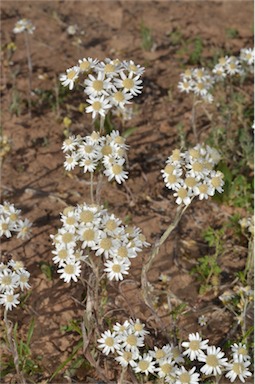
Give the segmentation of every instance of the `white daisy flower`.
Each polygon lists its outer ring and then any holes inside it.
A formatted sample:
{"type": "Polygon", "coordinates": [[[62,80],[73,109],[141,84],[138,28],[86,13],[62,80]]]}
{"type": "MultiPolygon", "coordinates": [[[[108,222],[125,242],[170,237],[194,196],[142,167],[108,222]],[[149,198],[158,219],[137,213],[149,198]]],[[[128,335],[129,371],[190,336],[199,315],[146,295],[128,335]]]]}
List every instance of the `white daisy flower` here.
{"type": "Polygon", "coordinates": [[[128,172],[123,170],[123,165],[125,161],[125,159],[116,159],[115,161],[104,170],[104,174],[107,176],[109,181],[110,181],[114,178],[117,182],[119,184],[120,184],[126,180],[124,179],[128,179],[128,172]]]}
{"type": "Polygon", "coordinates": [[[79,277],[81,273],[81,268],[80,261],[68,260],[61,266],[64,267],[60,269],[56,272],[61,273],[60,278],[65,280],[63,281],[67,283],[68,283],[72,280],[74,280],[76,282],[78,281],[77,277],[79,277]]]}
{"type": "Polygon", "coordinates": [[[103,95],[100,97],[96,97],[90,96],[90,98],[86,100],[89,104],[92,104],[88,107],[86,107],[86,113],[92,113],[92,118],[94,119],[99,115],[104,117],[107,112],[112,106],[110,103],[109,99],[103,95]]]}
{"type": "Polygon", "coordinates": [[[80,70],[78,66],[74,66],[66,70],[66,74],[61,74],[59,78],[63,86],[69,86],[69,90],[72,90],[74,87],[75,82],[78,78],[79,76],[80,70]]]}
{"type": "Polygon", "coordinates": [[[208,346],[207,349],[206,354],[203,352],[199,354],[198,359],[200,362],[204,362],[205,364],[201,367],[200,371],[206,375],[215,375],[213,376],[219,375],[222,373],[222,369],[227,365],[227,358],[223,358],[224,354],[219,347],[212,346],[208,346]]]}
{"type": "Polygon", "coordinates": [[[113,330],[118,334],[120,335],[122,334],[130,328],[130,324],[128,320],[125,320],[123,324],[118,323],[118,322],[113,326],[113,330]]]}
{"type": "Polygon", "coordinates": [[[16,23],[14,28],[13,31],[16,34],[21,33],[25,31],[26,31],[30,34],[33,34],[35,27],[30,20],[26,19],[21,19],[16,23]]]}
{"type": "Polygon", "coordinates": [[[252,363],[249,361],[242,361],[242,359],[239,359],[227,365],[227,369],[228,371],[226,375],[224,376],[226,377],[231,381],[229,382],[233,382],[236,380],[237,376],[241,381],[243,384],[245,381],[245,379],[252,376],[252,373],[248,370],[248,366],[252,363]]]}
{"type": "Polygon", "coordinates": [[[189,342],[183,342],[182,345],[185,348],[189,348],[182,354],[185,356],[187,355],[191,361],[192,361],[198,358],[199,354],[201,354],[203,349],[204,350],[207,349],[209,339],[203,340],[202,339],[198,332],[195,334],[193,333],[189,334],[189,342]]]}
{"type": "Polygon", "coordinates": [[[202,315],[198,317],[198,324],[202,327],[206,326],[207,324],[208,318],[206,316],[202,315]]]}
{"type": "Polygon", "coordinates": [[[198,81],[204,81],[210,79],[210,76],[208,72],[205,68],[195,68],[192,73],[193,77],[198,81]]]}
{"type": "Polygon", "coordinates": [[[110,257],[113,257],[115,252],[115,248],[118,246],[119,242],[119,241],[108,236],[107,235],[106,233],[102,232],[102,233],[100,237],[96,243],[96,245],[91,248],[96,251],[94,255],[99,256],[103,254],[107,259],[110,255],[110,257]]]}
{"type": "Polygon", "coordinates": [[[96,68],[96,71],[101,71],[105,74],[104,75],[110,78],[116,77],[119,73],[121,67],[120,63],[115,61],[108,58],[106,58],[106,59],[98,64],[96,68]]]}
{"type": "Polygon", "coordinates": [[[177,189],[178,188],[174,189],[177,191],[174,193],[174,197],[177,197],[176,202],[179,205],[183,203],[186,205],[189,205],[191,202],[191,192],[184,186],[177,189]]]}
{"type": "Polygon", "coordinates": [[[75,247],[76,246],[76,242],[77,238],[75,234],[67,231],[66,228],[62,227],[58,232],[59,238],[59,242],[61,245],[62,246],[66,247],[67,249],[71,249],[75,247]]]}
{"type": "Polygon", "coordinates": [[[198,384],[200,379],[199,378],[200,375],[197,373],[195,373],[196,367],[194,367],[190,370],[188,371],[182,366],[181,368],[176,370],[176,373],[177,379],[175,383],[176,384],[198,384]]]}
{"type": "MultiPolygon", "coordinates": [[[[8,262],[8,266],[12,267],[13,270],[16,271],[16,272],[25,270],[24,265],[25,264],[21,261],[20,260],[16,261],[12,259],[8,262]]],[[[0,269],[0,274],[1,272],[1,267],[0,269]]],[[[7,269],[7,266],[6,267],[7,269]]]]}
{"type": "Polygon", "coordinates": [[[0,216],[0,237],[5,236],[8,238],[10,238],[12,236],[11,232],[12,224],[9,217],[0,216]]]}
{"type": "Polygon", "coordinates": [[[87,86],[84,90],[85,93],[90,96],[97,97],[102,95],[109,96],[109,92],[112,86],[111,83],[111,79],[109,78],[105,78],[105,76],[104,72],[99,71],[96,77],[90,74],[88,76],[84,83],[87,86]]]}
{"type": "Polygon", "coordinates": [[[128,329],[118,336],[121,344],[121,347],[125,349],[127,351],[135,352],[138,351],[139,348],[144,346],[144,337],[134,335],[132,328],[129,327],[128,329]]]}
{"type": "Polygon", "coordinates": [[[143,354],[143,356],[139,355],[139,361],[135,363],[134,370],[137,373],[143,373],[146,375],[148,375],[150,373],[154,373],[155,371],[155,362],[152,361],[153,357],[148,354],[143,354]]]}
{"type": "Polygon", "coordinates": [[[214,194],[216,190],[217,191],[220,193],[221,193],[224,191],[222,187],[223,187],[224,183],[224,179],[223,181],[224,176],[222,172],[218,171],[211,171],[210,176],[207,180],[208,183],[212,190],[211,192],[214,194]]]}
{"type": "Polygon", "coordinates": [[[68,232],[70,232],[74,234],[78,225],[78,221],[74,211],[70,211],[72,212],[68,212],[66,215],[62,214],[60,220],[63,224],[65,228],[68,232]]]}
{"type": "Polygon", "coordinates": [[[18,220],[16,225],[16,229],[14,229],[18,232],[17,237],[17,238],[21,238],[22,240],[30,238],[32,223],[26,218],[23,220],[18,220]]]}
{"type": "Polygon", "coordinates": [[[250,65],[254,64],[254,49],[250,48],[243,48],[245,49],[241,49],[240,59],[248,63],[248,65],[250,65]]]}
{"type": "Polygon", "coordinates": [[[120,73],[120,75],[121,79],[114,79],[114,84],[116,87],[117,88],[122,88],[124,91],[125,92],[131,93],[132,95],[136,96],[141,93],[142,86],[139,84],[142,84],[142,80],[138,79],[141,77],[139,75],[134,77],[133,76],[132,72],[129,73],[128,78],[122,70],[120,73]]]}
{"type": "Polygon", "coordinates": [[[244,362],[251,359],[251,358],[249,355],[245,344],[239,343],[240,344],[234,343],[235,344],[231,345],[231,348],[233,356],[233,360],[236,361],[244,361],[244,362]]]}
{"type": "Polygon", "coordinates": [[[107,260],[104,264],[106,268],[104,268],[104,270],[107,274],[108,279],[111,280],[117,280],[115,281],[123,280],[123,275],[128,274],[128,271],[130,267],[130,261],[126,259],[119,259],[115,258],[112,260],[107,260]]]}
{"type": "Polygon", "coordinates": [[[116,218],[114,214],[108,215],[107,213],[102,219],[102,226],[105,233],[111,236],[117,236],[124,231],[122,227],[121,228],[122,222],[120,219],[116,218]]]}
{"type": "Polygon", "coordinates": [[[101,338],[96,341],[101,344],[97,347],[103,350],[101,351],[106,355],[110,354],[108,353],[113,353],[118,350],[120,349],[118,338],[115,332],[112,332],[112,333],[108,330],[101,334],[101,338]]]}
{"type": "Polygon", "coordinates": [[[193,75],[193,71],[190,69],[186,69],[185,72],[181,73],[180,77],[183,79],[191,79],[193,75]]]}
{"type": "Polygon", "coordinates": [[[19,298],[19,294],[15,294],[11,291],[9,292],[5,292],[4,294],[0,294],[0,304],[5,306],[6,310],[12,310],[12,308],[17,306],[20,302],[18,299],[19,298]]]}
{"type": "Polygon", "coordinates": [[[30,275],[30,273],[28,271],[24,270],[20,270],[16,272],[19,280],[19,286],[22,291],[23,291],[25,287],[25,289],[30,289],[31,287],[28,282],[30,275]]]}
{"type": "Polygon", "coordinates": [[[110,98],[112,105],[119,107],[124,109],[126,104],[130,104],[132,102],[128,101],[130,100],[134,97],[129,93],[125,92],[121,90],[117,90],[113,91],[110,97],[110,98]]]}
{"type": "Polygon", "coordinates": [[[78,231],[79,237],[80,235],[79,239],[82,243],[81,247],[83,249],[87,247],[95,247],[98,241],[102,234],[102,231],[99,231],[97,227],[91,224],[87,224],[86,226],[81,226],[78,231]]]}
{"type": "Polygon", "coordinates": [[[240,74],[241,72],[241,68],[240,61],[233,56],[234,57],[231,57],[226,65],[226,70],[229,75],[233,75],[240,74]]]}
{"type": "Polygon", "coordinates": [[[81,160],[80,159],[79,166],[82,167],[83,167],[83,171],[84,173],[88,172],[92,173],[96,170],[97,164],[98,164],[96,160],[88,159],[90,158],[86,159],[85,158],[81,160]]]}
{"type": "Polygon", "coordinates": [[[56,265],[58,263],[60,267],[65,265],[68,259],[70,259],[70,255],[71,257],[73,254],[73,250],[69,250],[65,248],[67,247],[61,245],[61,247],[57,247],[57,249],[51,252],[56,256],[53,257],[53,261],[56,265]]]}
{"type": "Polygon", "coordinates": [[[178,190],[179,189],[183,186],[183,182],[182,178],[174,174],[170,174],[166,173],[163,171],[163,178],[167,188],[174,190],[178,190]]]}
{"type": "Polygon", "coordinates": [[[68,151],[75,151],[77,147],[78,143],[78,141],[76,137],[75,136],[71,136],[68,138],[63,142],[62,149],[64,153],[68,151]]]}
{"type": "Polygon", "coordinates": [[[173,360],[178,364],[183,363],[184,363],[184,360],[183,355],[179,347],[172,344],[170,345],[171,349],[171,352],[173,360]]]}
{"type": "Polygon", "coordinates": [[[175,362],[170,358],[166,359],[165,357],[165,359],[161,359],[158,361],[159,367],[155,369],[155,372],[157,372],[158,376],[161,378],[168,376],[171,376],[173,379],[175,376],[176,369],[175,362]]]}
{"type": "Polygon", "coordinates": [[[0,290],[1,292],[5,292],[6,291],[11,292],[16,288],[19,286],[19,278],[17,274],[17,273],[14,272],[7,268],[6,267],[0,274],[0,290]]]}
{"type": "Polygon", "coordinates": [[[145,68],[135,64],[134,61],[130,60],[128,61],[123,61],[123,67],[127,70],[133,75],[137,75],[141,76],[144,72],[145,68]]]}
{"type": "Polygon", "coordinates": [[[213,188],[205,182],[203,183],[198,183],[194,188],[194,194],[199,197],[199,200],[208,199],[209,196],[213,196],[214,192],[213,188]]]}
{"type": "Polygon", "coordinates": [[[134,334],[134,335],[143,337],[147,334],[149,334],[149,332],[144,329],[145,325],[146,324],[141,323],[139,319],[136,319],[134,322],[131,318],[129,321],[131,327],[134,334]]]}
{"type": "Polygon", "coordinates": [[[137,360],[139,356],[139,352],[137,351],[132,351],[134,352],[122,350],[117,350],[117,352],[119,356],[114,359],[123,367],[127,367],[129,364],[131,367],[135,367],[136,365],[135,359],[136,360],[137,360]]]}
{"type": "Polygon", "coordinates": [[[161,348],[154,346],[154,350],[150,350],[149,353],[158,363],[163,360],[170,359],[172,359],[173,355],[172,353],[172,349],[170,345],[168,344],[167,344],[161,348]]]}
{"type": "Polygon", "coordinates": [[[214,78],[217,80],[221,80],[225,79],[227,75],[225,71],[225,67],[222,65],[218,63],[219,64],[216,64],[212,71],[214,75],[214,78]]]}
{"type": "Polygon", "coordinates": [[[79,60],[78,62],[79,66],[79,69],[81,73],[88,72],[92,69],[93,69],[97,66],[98,62],[98,60],[97,59],[93,59],[89,57],[88,58],[84,58],[79,60]]]}
{"type": "Polygon", "coordinates": [[[77,164],[78,166],[78,157],[76,153],[74,151],[74,153],[66,155],[65,161],[64,163],[64,167],[68,172],[74,169],[77,164]]]}
{"type": "Polygon", "coordinates": [[[178,89],[181,91],[179,92],[184,92],[189,93],[194,90],[193,89],[194,82],[193,80],[183,79],[183,81],[180,81],[178,84],[178,89]]]}
{"type": "Polygon", "coordinates": [[[193,86],[193,90],[196,95],[202,96],[206,96],[208,92],[208,84],[204,81],[196,81],[198,82],[194,82],[193,86]]]}

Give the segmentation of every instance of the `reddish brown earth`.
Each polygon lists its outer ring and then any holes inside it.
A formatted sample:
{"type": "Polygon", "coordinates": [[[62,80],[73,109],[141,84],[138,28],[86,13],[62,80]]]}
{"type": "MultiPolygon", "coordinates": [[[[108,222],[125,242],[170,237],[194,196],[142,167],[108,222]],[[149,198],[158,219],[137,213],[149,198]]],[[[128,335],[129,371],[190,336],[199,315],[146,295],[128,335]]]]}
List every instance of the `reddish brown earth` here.
{"type": "MultiPolygon", "coordinates": [[[[31,317],[35,317],[35,329],[31,345],[32,352],[35,359],[40,354],[43,373],[31,378],[37,383],[46,383],[54,371],[71,353],[77,339],[72,333],[64,334],[60,329],[72,319],[82,319],[83,308],[80,300],[84,289],[80,283],[65,284],[58,276],[55,269],[51,280],[47,279],[41,268],[42,263],[52,264],[52,247],[49,235],[54,234],[60,225],[59,214],[67,206],[90,201],[88,179],[80,175],[68,178],[63,167],[64,158],[61,149],[63,138],[63,118],[68,115],[73,121],[70,129],[71,133],[85,135],[91,133],[91,116],[77,112],[78,105],[85,101],[82,93],[71,93],[60,106],[59,114],[49,105],[55,102],[54,90],[59,75],[83,57],[131,59],[146,67],[143,94],[135,101],[138,113],[125,126],[139,128],[128,138],[129,178],[125,187],[105,182],[102,189],[102,203],[107,203],[110,210],[124,220],[128,216],[133,224],[141,227],[148,241],[152,243],[161,235],[174,218],[176,208],[174,199],[164,185],[160,172],[172,149],[179,146],[178,123],[182,122],[191,146],[194,142],[190,127],[191,107],[190,98],[178,93],[177,86],[180,74],[187,65],[187,53],[179,54],[178,47],[171,43],[168,34],[176,30],[181,31],[184,40],[199,35],[204,44],[203,57],[204,62],[220,50],[238,55],[241,48],[252,46],[252,25],[253,3],[249,1],[107,1],[3,1],[1,5],[2,15],[2,46],[14,41],[17,47],[10,64],[4,51],[2,55],[2,128],[11,141],[11,150],[3,164],[1,189],[3,199],[13,203],[34,223],[32,238],[24,243],[14,238],[2,242],[2,254],[23,260],[31,275],[32,290],[24,310],[18,309],[11,312],[10,317],[13,321],[18,321],[21,334],[25,334],[31,317]],[[44,101],[34,94],[31,119],[24,102],[20,116],[11,115],[9,109],[12,101],[13,75],[17,70],[16,87],[23,99],[28,98],[27,65],[23,36],[12,34],[13,25],[22,17],[30,19],[37,28],[31,39],[33,71],[32,89],[52,90],[52,102],[44,101]],[[140,26],[142,22],[151,29],[155,45],[154,50],[149,53],[141,48],[140,26]],[[230,39],[226,36],[226,28],[238,29],[238,37],[230,39]],[[77,25],[78,33],[69,37],[66,30],[69,25],[77,25]]],[[[169,240],[162,248],[153,265],[149,277],[159,292],[167,288],[173,304],[185,302],[187,311],[178,322],[181,339],[198,330],[197,318],[203,314],[209,318],[207,327],[203,328],[203,333],[211,342],[220,343],[231,331],[233,317],[221,306],[217,297],[221,292],[202,297],[198,295],[198,282],[188,273],[198,257],[205,255],[208,250],[200,231],[210,225],[216,228],[236,210],[212,201],[192,202],[192,204],[169,240]],[[168,275],[170,279],[165,288],[159,280],[160,273],[168,275]]],[[[122,285],[122,296],[118,290],[118,283],[110,285],[107,309],[124,308],[113,316],[120,321],[127,316],[139,317],[153,333],[156,328],[161,339],[159,326],[143,302],[140,286],[141,265],[148,255],[148,250],[136,260],[126,283],[122,285]]],[[[231,257],[231,250],[222,263],[222,269],[229,273],[226,284],[230,283],[234,271],[244,268],[246,251],[243,247],[241,254],[231,257]]],[[[76,382],[82,383],[97,382],[92,378],[99,377],[94,370],[84,370],[76,376],[76,382]]],[[[111,370],[111,364],[102,359],[101,363],[110,380],[116,380],[117,376],[111,370]]],[[[166,329],[172,329],[161,302],[159,311],[166,329]]],[[[54,379],[56,383],[69,382],[62,373],[54,379]]],[[[14,383],[11,374],[2,379],[4,383],[14,383]]],[[[207,133],[204,129],[200,140],[206,138],[207,133]]]]}

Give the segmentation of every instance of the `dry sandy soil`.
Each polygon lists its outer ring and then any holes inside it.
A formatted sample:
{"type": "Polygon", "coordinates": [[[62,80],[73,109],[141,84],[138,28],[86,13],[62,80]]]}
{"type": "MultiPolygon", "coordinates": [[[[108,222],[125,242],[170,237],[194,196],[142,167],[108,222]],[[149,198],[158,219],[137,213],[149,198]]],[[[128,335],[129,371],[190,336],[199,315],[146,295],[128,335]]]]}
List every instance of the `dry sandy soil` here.
{"type": "MultiPolygon", "coordinates": [[[[36,382],[46,382],[57,367],[69,356],[77,340],[73,333],[64,334],[60,329],[72,319],[82,319],[83,306],[79,302],[85,290],[80,283],[66,285],[58,276],[55,269],[50,281],[42,271],[43,262],[52,266],[52,247],[49,235],[54,234],[60,225],[59,214],[67,206],[90,201],[88,180],[81,175],[67,176],[63,167],[64,156],[61,150],[64,129],[63,118],[68,115],[73,121],[70,129],[72,133],[85,135],[91,132],[91,116],[77,112],[78,105],[84,101],[82,93],[69,95],[60,106],[58,115],[51,105],[55,102],[54,90],[59,75],[83,57],[131,59],[146,67],[143,93],[135,100],[137,113],[125,126],[138,128],[128,139],[129,177],[125,187],[105,182],[102,189],[102,203],[107,203],[110,210],[124,220],[128,216],[133,224],[141,227],[148,241],[153,243],[161,235],[173,218],[176,210],[174,199],[164,185],[160,172],[171,151],[180,144],[177,127],[178,123],[183,123],[189,144],[195,143],[190,126],[191,108],[190,99],[178,92],[177,85],[181,71],[189,65],[187,52],[178,53],[180,46],[174,44],[169,37],[173,31],[180,31],[184,40],[200,36],[204,47],[202,55],[204,62],[220,50],[238,55],[241,48],[252,46],[252,26],[253,2],[247,1],[71,1],[2,1],[2,46],[14,40],[17,48],[9,63],[4,53],[2,57],[2,125],[4,132],[11,140],[11,150],[3,163],[1,188],[2,200],[10,200],[34,223],[32,239],[24,243],[14,238],[2,242],[2,257],[12,256],[23,260],[31,274],[32,291],[24,310],[18,309],[11,312],[10,318],[19,323],[21,334],[26,332],[31,317],[35,317],[35,329],[31,345],[33,356],[41,356],[42,373],[30,378],[36,382]],[[16,21],[23,17],[31,20],[37,29],[30,40],[33,66],[32,89],[50,91],[52,99],[43,100],[37,95],[33,96],[32,116],[29,117],[27,106],[21,101],[22,110],[19,116],[10,113],[10,106],[13,99],[14,75],[16,71],[15,86],[23,99],[27,98],[27,66],[23,35],[13,35],[12,30],[16,21]],[[149,52],[142,49],[140,28],[142,23],[151,29],[155,46],[149,52]],[[226,32],[228,28],[236,29],[239,34],[234,38],[228,38],[226,32]],[[77,25],[77,33],[73,36],[66,34],[69,25],[77,25]]],[[[208,250],[200,231],[210,225],[216,228],[236,210],[209,200],[192,204],[172,236],[157,257],[148,277],[159,291],[163,289],[159,277],[162,272],[170,277],[167,287],[177,302],[187,302],[186,312],[179,321],[180,337],[186,337],[188,333],[198,331],[197,318],[203,314],[209,318],[208,324],[203,330],[204,335],[209,337],[212,342],[221,343],[228,335],[232,326],[232,316],[224,311],[217,297],[222,292],[212,293],[202,297],[198,295],[198,284],[189,271],[197,258],[205,254],[208,250]]],[[[160,330],[142,299],[140,284],[141,265],[149,254],[145,252],[133,266],[129,279],[119,294],[117,282],[109,287],[108,309],[124,308],[113,316],[118,320],[132,315],[143,320],[151,331],[160,330]],[[132,314],[127,304],[132,307],[132,314]]],[[[244,267],[246,252],[244,248],[242,254],[233,258],[228,255],[221,261],[226,285],[232,281],[233,273],[244,267]]],[[[97,372],[84,368],[75,377],[75,382],[84,383],[97,382],[97,372]]],[[[117,374],[101,359],[110,380],[117,380],[117,374]]],[[[205,121],[200,119],[198,125],[202,141],[206,136],[205,121]]],[[[159,309],[166,329],[171,325],[162,305],[159,309]]],[[[58,383],[68,382],[62,371],[54,380],[58,383]]],[[[14,382],[10,374],[2,380],[6,383],[14,382]]]]}

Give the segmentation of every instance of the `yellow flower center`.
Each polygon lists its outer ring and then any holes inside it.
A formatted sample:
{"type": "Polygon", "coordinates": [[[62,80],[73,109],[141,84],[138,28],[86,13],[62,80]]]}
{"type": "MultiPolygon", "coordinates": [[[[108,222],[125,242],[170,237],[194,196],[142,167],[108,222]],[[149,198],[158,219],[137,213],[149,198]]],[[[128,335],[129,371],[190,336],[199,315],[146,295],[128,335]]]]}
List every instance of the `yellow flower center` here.
{"type": "Polygon", "coordinates": [[[126,258],[128,256],[128,252],[125,246],[121,246],[120,248],[119,246],[118,252],[118,256],[122,258],[126,258]]]}
{"type": "Polygon", "coordinates": [[[175,167],[173,165],[167,164],[165,168],[164,169],[165,173],[172,174],[175,169],[175,167]]]}
{"type": "Polygon", "coordinates": [[[58,254],[59,259],[63,260],[66,259],[67,255],[68,255],[67,250],[63,249],[59,251],[58,254]]]}
{"type": "Polygon", "coordinates": [[[108,155],[112,154],[112,147],[110,145],[106,145],[104,146],[103,146],[101,151],[104,156],[108,156],[108,155]]]}
{"type": "Polygon", "coordinates": [[[121,91],[117,91],[114,95],[114,99],[118,102],[121,102],[125,100],[125,98],[122,92],[121,91]]]}
{"type": "Polygon", "coordinates": [[[16,221],[18,217],[17,214],[13,213],[9,216],[11,221],[16,221]]]}
{"type": "Polygon", "coordinates": [[[66,220],[66,224],[69,225],[73,225],[77,222],[76,221],[74,217],[68,217],[66,220]]]}
{"type": "Polygon", "coordinates": [[[180,188],[177,193],[179,198],[184,199],[186,197],[187,197],[188,192],[187,191],[185,188],[180,188]]]}
{"type": "Polygon", "coordinates": [[[62,241],[67,244],[68,243],[72,241],[73,239],[73,234],[69,233],[66,233],[62,235],[62,241]]]}
{"type": "Polygon", "coordinates": [[[134,326],[134,330],[139,332],[143,330],[143,325],[139,323],[136,323],[134,326]]]}
{"type": "Polygon", "coordinates": [[[173,161],[179,161],[180,159],[180,150],[176,149],[172,152],[172,157],[173,161]]]}
{"type": "Polygon", "coordinates": [[[200,349],[200,342],[197,340],[192,340],[189,344],[189,349],[193,351],[196,351],[200,349]]]}
{"type": "Polygon", "coordinates": [[[131,346],[136,346],[137,344],[137,337],[134,335],[128,335],[126,340],[127,344],[129,344],[131,346]]]}
{"type": "Polygon", "coordinates": [[[198,187],[198,188],[200,192],[200,193],[205,194],[208,192],[208,186],[205,184],[203,184],[198,187]]]}
{"type": "Polygon", "coordinates": [[[114,231],[117,227],[117,225],[115,221],[110,219],[111,220],[108,220],[105,226],[107,230],[108,229],[110,231],[114,231]]]}
{"type": "Polygon", "coordinates": [[[132,89],[134,86],[134,81],[132,79],[126,78],[128,79],[123,80],[123,87],[127,89],[132,89]]]}
{"type": "Polygon", "coordinates": [[[113,64],[109,64],[109,63],[105,65],[104,69],[105,73],[108,73],[115,72],[115,66],[113,64]]]}
{"type": "Polygon", "coordinates": [[[137,71],[138,67],[136,65],[132,64],[129,65],[129,70],[134,72],[137,71]]]}
{"type": "Polygon", "coordinates": [[[114,175],[118,175],[121,174],[122,170],[123,170],[122,166],[118,164],[116,164],[112,166],[112,171],[114,175]]]}
{"type": "Polygon", "coordinates": [[[80,221],[86,223],[92,222],[94,219],[94,213],[88,210],[83,210],[85,211],[81,212],[80,217],[80,221]]]}
{"type": "Polygon", "coordinates": [[[28,276],[23,274],[23,275],[20,276],[20,282],[25,283],[28,281],[29,277],[28,276]]]}
{"type": "Polygon", "coordinates": [[[107,347],[112,347],[114,344],[114,339],[111,337],[107,337],[105,340],[105,345],[109,346],[107,347]]]}
{"type": "Polygon", "coordinates": [[[201,156],[200,155],[199,151],[194,149],[190,149],[189,152],[190,156],[192,156],[192,157],[197,159],[201,156]]]}
{"type": "Polygon", "coordinates": [[[80,70],[84,71],[88,71],[90,68],[90,63],[87,61],[82,61],[82,62],[79,67],[80,67],[80,70]]]}
{"type": "Polygon", "coordinates": [[[93,85],[92,85],[95,91],[102,91],[103,87],[103,81],[99,80],[95,80],[94,82],[93,80],[93,85]]]}
{"type": "Polygon", "coordinates": [[[88,229],[84,231],[82,237],[83,240],[86,241],[94,241],[95,237],[95,231],[92,229],[88,229]]]}
{"type": "Polygon", "coordinates": [[[168,182],[171,184],[175,183],[177,180],[177,179],[176,175],[170,174],[169,174],[167,178],[168,182]]]}
{"type": "Polygon", "coordinates": [[[111,248],[112,244],[112,242],[110,238],[103,238],[100,242],[100,247],[105,250],[109,250],[111,248]]]}
{"type": "Polygon", "coordinates": [[[239,362],[234,362],[233,365],[232,370],[238,375],[243,373],[241,372],[243,372],[245,368],[243,364],[239,362]]]}
{"type": "Polygon", "coordinates": [[[2,285],[5,286],[11,285],[12,281],[11,276],[3,276],[1,282],[2,285]]]}
{"type": "Polygon", "coordinates": [[[125,351],[124,351],[122,356],[124,360],[128,361],[127,362],[131,361],[133,356],[132,353],[133,352],[125,351]]]}
{"type": "Polygon", "coordinates": [[[221,186],[221,178],[219,177],[213,177],[211,181],[211,182],[213,186],[214,187],[216,188],[221,186]]]}
{"type": "Polygon", "coordinates": [[[202,164],[198,162],[194,162],[192,166],[193,171],[198,172],[202,172],[203,168],[203,165],[202,164]]]}
{"type": "Polygon", "coordinates": [[[76,73],[76,71],[74,70],[70,70],[72,71],[68,72],[67,77],[70,81],[71,80],[75,77],[76,73]]]}
{"type": "Polygon", "coordinates": [[[112,271],[115,273],[120,273],[121,271],[121,266],[118,264],[114,264],[112,267],[112,271]]]}
{"type": "Polygon", "coordinates": [[[191,188],[195,186],[197,183],[196,179],[192,177],[187,177],[185,180],[185,184],[189,187],[191,188]]]}
{"type": "Polygon", "coordinates": [[[158,349],[155,354],[155,358],[157,359],[161,359],[165,357],[166,353],[161,349],[158,349]]]}
{"type": "Polygon", "coordinates": [[[95,111],[99,111],[100,110],[102,106],[101,102],[97,101],[96,101],[94,102],[93,102],[92,106],[95,111]]]}
{"type": "Polygon", "coordinates": [[[149,366],[149,362],[145,361],[146,360],[141,360],[138,365],[141,370],[141,371],[145,371],[147,370],[149,366]]]}
{"type": "Polygon", "coordinates": [[[216,367],[217,367],[219,363],[218,361],[218,357],[217,359],[216,355],[208,355],[206,358],[206,364],[210,366],[215,368],[216,367]]]}
{"type": "Polygon", "coordinates": [[[7,294],[6,297],[7,302],[11,303],[11,301],[12,303],[14,299],[14,295],[10,294],[7,294]]]}
{"type": "Polygon", "coordinates": [[[70,275],[74,274],[75,270],[75,267],[72,265],[69,264],[65,266],[64,269],[65,273],[70,275]]]}
{"type": "Polygon", "coordinates": [[[1,227],[2,225],[2,230],[4,231],[8,230],[9,226],[7,223],[2,223],[1,227]]]}
{"type": "Polygon", "coordinates": [[[247,350],[243,347],[240,347],[238,350],[238,354],[246,355],[247,354],[247,350]]]}
{"type": "Polygon", "coordinates": [[[190,374],[187,372],[185,372],[181,374],[179,378],[181,382],[181,383],[185,384],[189,384],[190,382],[190,374]]]}
{"type": "Polygon", "coordinates": [[[169,374],[172,370],[172,365],[168,363],[163,363],[165,364],[160,365],[161,370],[165,375],[169,374]]]}

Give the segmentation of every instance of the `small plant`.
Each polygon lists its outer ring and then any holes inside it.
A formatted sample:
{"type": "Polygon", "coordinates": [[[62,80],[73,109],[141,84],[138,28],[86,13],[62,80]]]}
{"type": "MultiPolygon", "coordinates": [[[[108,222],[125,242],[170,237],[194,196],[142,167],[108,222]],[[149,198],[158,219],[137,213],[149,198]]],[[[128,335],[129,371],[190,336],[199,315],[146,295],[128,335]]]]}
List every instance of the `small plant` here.
{"type": "Polygon", "coordinates": [[[214,230],[213,228],[209,227],[205,233],[204,231],[204,238],[207,242],[210,247],[215,249],[214,254],[204,256],[198,259],[198,264],[192,269],[192,273],[196,275],[201,285],[200,284],[199,294],[203,295],[212,289],[217,293],[220,283],[220,279],[221,269],[218,263],[219,256],[221,256],[223,252],[224,248],[224,228],[218,230],[214,230]]]}
{"type": "Polygon", "coordinates": [[[146,51],[151,51],[154,45],[153,38],[150,28],[149,28],[142,23],[140,28],[141,38],[141,43],[142,49],[144,49],[146,51]]]}

